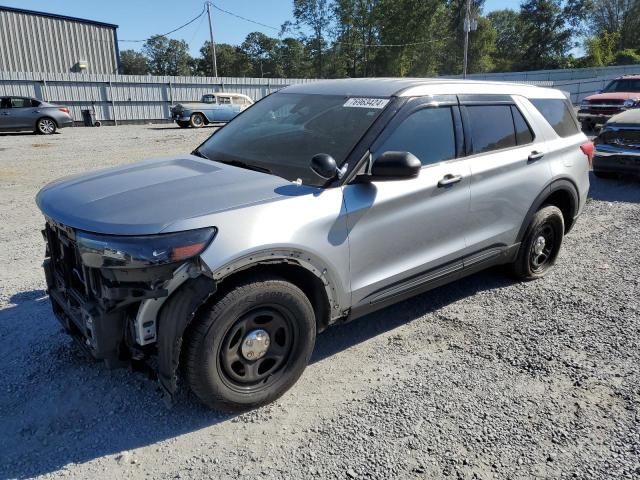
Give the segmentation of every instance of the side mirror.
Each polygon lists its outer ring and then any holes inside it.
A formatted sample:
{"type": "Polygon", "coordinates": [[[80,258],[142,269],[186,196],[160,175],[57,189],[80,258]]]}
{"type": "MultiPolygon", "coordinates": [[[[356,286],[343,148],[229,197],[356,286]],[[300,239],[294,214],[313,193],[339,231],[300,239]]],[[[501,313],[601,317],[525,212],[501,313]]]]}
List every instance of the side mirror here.
{"type": "Polygon", "coordinates": [[[409,152],[391,151],[387,151],[378,156],[373,163],[371,171],[371,181],[384,181],[408,179],[415,178],[419,175],[422,165],[419,159],[409,152]]]}
{"type": "Polygon", "coordinates": [[[331,179],[335,177],[338,172],[337,164],[334,158],[330,155],[322,153],[318,153],[312,157],[310,166],[312,171],[321,177],[325,179],[331,179]]]}

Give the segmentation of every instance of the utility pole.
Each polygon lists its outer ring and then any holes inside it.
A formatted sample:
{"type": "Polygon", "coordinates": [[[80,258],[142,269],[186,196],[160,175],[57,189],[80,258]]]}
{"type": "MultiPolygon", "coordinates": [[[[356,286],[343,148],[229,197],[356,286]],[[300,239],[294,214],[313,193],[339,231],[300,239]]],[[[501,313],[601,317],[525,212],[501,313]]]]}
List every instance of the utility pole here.
{"type": "Polygon", "coordinates": [[[464,80],[467,78],[468,62],[469,35],[471,28],[471,18],[470,14],[471,6],[471,0],[466,0],[465,12],[464,25],[464,52],[463,75],[464,80]]]}
{"type": "Polygon", "coordinates": [[[214,38],[211,10],[212,1],[208,0],[206,3],[208,16],[210,35],[210,43],[212,63],[213,67],[213,71],[214,77],[218,77],[217,65],[216,56],[216,48],[214,38]]]}

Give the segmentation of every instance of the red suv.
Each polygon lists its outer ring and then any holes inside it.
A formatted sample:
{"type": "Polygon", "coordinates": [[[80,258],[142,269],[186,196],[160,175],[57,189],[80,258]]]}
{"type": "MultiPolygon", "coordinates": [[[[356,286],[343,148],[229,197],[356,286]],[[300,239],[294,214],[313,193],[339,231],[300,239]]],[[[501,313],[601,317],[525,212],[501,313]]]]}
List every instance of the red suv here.
{"type": "Polygon", "coordinates": [[[631,108],[636,108],[640,107],[640,75],[633,75],[620,77],[610,82],[601,92],[587,97],[582,101],[578,114],[578,118],[582,125],[583,130],[591,130],[597,125],[606,123],[612,116],[631,108]]]}

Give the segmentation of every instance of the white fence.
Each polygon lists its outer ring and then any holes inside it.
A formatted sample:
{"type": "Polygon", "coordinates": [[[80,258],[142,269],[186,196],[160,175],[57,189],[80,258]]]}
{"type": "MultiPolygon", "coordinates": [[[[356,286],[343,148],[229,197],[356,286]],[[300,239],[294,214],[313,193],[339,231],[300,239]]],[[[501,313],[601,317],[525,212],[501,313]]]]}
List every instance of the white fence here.
{"type": "MultiPolygon", "coordinates": [[[[62,73],[27,73],[0,72],[0,96],[7,95],[31,96],[70,107],[76,121],[81,121],[83,109],[95,108],[97,118],[110,123],[152,121],[165,121],[169,118],[171,105],[181,101],[196,101],[205,93],[219,91],[243,93],[256,100],[287,85],[311,82],[315,80],[306,79],[232,78],[110,75],[62,73]]],[[[518,82],[554,87],[568,92],[573,102],[578,103],[585,97],[603,88],[611,79],[624,74],[640,73],[640,65],[631,66],[485,74],[472,74],[468,78],[518,82]]]]}

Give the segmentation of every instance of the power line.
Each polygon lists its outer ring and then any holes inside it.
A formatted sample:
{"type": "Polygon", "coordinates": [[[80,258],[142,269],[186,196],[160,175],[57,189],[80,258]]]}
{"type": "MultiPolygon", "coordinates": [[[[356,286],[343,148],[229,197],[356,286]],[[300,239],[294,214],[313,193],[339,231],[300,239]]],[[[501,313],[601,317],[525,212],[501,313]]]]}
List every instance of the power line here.
{"type": "MultiPolygon", "coordinates": [[[[166,33],[159,35],[154,35],[149,38],[156,37],[165,37],[182,29],[186,27],[194,22],[204,15],[206,8],[202,8],[204,9],[195,17],[186,23],[166,33]]],[[[129,42],[138,43],[145,42],[149,39],[133,40],[122,39],[118,42],[129,42]]]]}
{"type": "Polygon", "coordinates": [[[215,9],[234,17],[257,25],[277,31],[280,31],[280,29],[276,27],[259,22],[242,16],[221,8],[216,5],[217,4],[212,3],[212,5],[215,9]]]}

